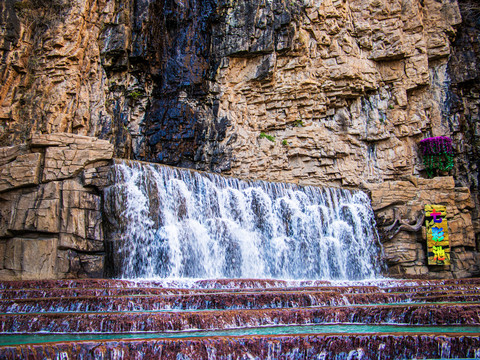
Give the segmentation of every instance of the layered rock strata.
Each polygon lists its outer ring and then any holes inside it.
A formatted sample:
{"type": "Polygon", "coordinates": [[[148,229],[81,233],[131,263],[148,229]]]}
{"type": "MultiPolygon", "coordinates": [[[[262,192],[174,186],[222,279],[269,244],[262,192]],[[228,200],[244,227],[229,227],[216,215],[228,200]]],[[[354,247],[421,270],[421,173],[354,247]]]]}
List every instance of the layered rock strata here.
{"type": "Polygon", "coordinates": [[[35,134],[27,144],[0,148],[0,171],[2,178],[0,185],[0,276],[4,279],[30,279],[102,276],[104,255],[101,200],[99,189],[106,178],[101,174],[113,154],[113,145],[104,140],[90,137],[64,133],[46,135],[35,134]]]}
{"type": "Polygon", "coordinates": [[[412,177],[406,180],[387,182],[371,186],[372,206],[377,216],[377,224],[381,237],[385,259],[389,268],[390,274],[400,276],[418,276],[425,275],[442,278],[455,277],[469,277],[479,273],[480,258],[477,251],[475,233],[471,213],[475,206],[468,187],[455,187],[454,178],[445,176],[428,179],[412,177]],[[451,254],[451,266],[427,266],[427,248],[425,223],[425,204],[439,204],[447,206],[447,216],[451,254]]]}
{"type": "Polygon", "coordinates": [[[478,121],[480,113],[480,7],[477,2],[469,0],[463,0],[459,2],[463,20],[452,47],[452,53],[449,58],[448,67],[450,90],[447,104],[449,125],[454,131],[454,141],[458,144],[457,149],[455,176],[456,182],[462,186],[470,187],[475,206],[473,213],[473,223],[476,235],[477,249],[480,244],[480,201],[479,180],[480,158],[480,126],[478,121]]]}
{"type": "Polygon", "coordinates": [[[117,155],[224,172],[236,176],[323,185],[360,186],[365,183],[394,180],[400,175],[422,174],[422,166],[416,151],[416,142],[427,135],[450,135],[444,116],[447,62],[456,27],[461,21],[457,2],[431,0],[366,4],[360,0],[315,2],[215,1],[185,3],[145,1],[135,3],[126,1],[71,2],[48,9],[31,0],[22,0],[14,6],[7,2],[2,13],[4,26],[2,108],[4,143],[21,143],[32,131],[69,132],[111,139],[117,155]]]}

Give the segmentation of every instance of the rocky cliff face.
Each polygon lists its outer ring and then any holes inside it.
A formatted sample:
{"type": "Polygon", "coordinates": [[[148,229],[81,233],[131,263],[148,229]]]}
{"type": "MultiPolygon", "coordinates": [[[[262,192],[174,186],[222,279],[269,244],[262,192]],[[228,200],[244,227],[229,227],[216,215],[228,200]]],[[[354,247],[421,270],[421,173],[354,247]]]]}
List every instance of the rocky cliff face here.
{"type": "MultiPolygon", "coordinates": [[[[458,187],[470,188],[478,206],[478,148],[477,144],[478,92],[476,81],[478,77],[478,19],[466,0],[460,1],[464,23],[456,0],[393,0],[388,2],[357,0],[308,0],[298,1],[240,0],[177,1],[169,0],[89,0],[85,1],[5,0],[0,3],[0,121],[2,146],[24,146],[34,134],[68,133],[107,140],[114,145],[114,156],[139,159],[224,173],[240,177],[375,190],[384,184],[405,178],[426,176],[416,145],[423,137],[444,135],[453,137],[459,160],[452,174],[458,187]]],[[[424,273],[423,264],[408,260],[395,263],[407,272],[424,273]]],[[[461,211],[474,213],[473,223],[476,233],[480,231],[477,212],[471,205],[461,211]]],[[[462,252],[473,258],[477,248],[469,239],[462,252]]],[[[38,182],[58,180],[58,173],[53,175],[38,182]]],[[[383,208],[392,205],[377,198],[383,208]]]]}
{"type": "Polygon", "coordinates": [[[2,71],[2,114],[5,145],[24,140],[33,132],[69,132],[109,139],[116,145],[116,155],[224,172],[245,177],[258,177],[316,184],[359,186],[363,183],[390,180],[405,174],[418,174],[423,170],[416,153],[416,142],[426,135],[447,135],[449,128],[442,117],[447,62],[456,27],[461,20],[456,1],[402,1],[366,3],[362,0],[344,1],[206,1],[198,2],[150,1],[117,1],[57,2],[52,8],[40,0],[4,1],[3,9],[4,37],[2,71]],[[261,133],[275,137],[275,142],[260,137],[261,133]]]}
{"type": "Polygon", "coordinates": [[[463,21],[458,30],[457,36],[452,48],[452,53],[448,65],[448,72],[450,76],[449,109],[449,125],[457,144],[457,158],[455,176],[457,183],[470,188],[475,206],[473,213],[473,220],[477,242],[477,250],[480,245],[480,193],[479,189],[480,151],[480,125],[479,121],[480,111],[480,5],[474,1],[462,0],[460,4],[463,21]]]}

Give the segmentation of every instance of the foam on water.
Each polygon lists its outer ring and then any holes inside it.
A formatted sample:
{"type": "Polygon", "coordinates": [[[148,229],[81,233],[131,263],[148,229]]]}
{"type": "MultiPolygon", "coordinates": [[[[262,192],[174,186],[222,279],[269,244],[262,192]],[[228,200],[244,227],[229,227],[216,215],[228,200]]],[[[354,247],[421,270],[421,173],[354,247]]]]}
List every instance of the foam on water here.
{"type": "Polygon", "coordinates": [[[105,190],[106,210],[115,242],[116,273],[125,278],[168,278],[175,279],[238,278],[311,279],[355,280],[376,278],[379,271],[379,249],[373,214],[368,196],[361,191],[351,192],[346,190],[322,188],[281,183],[244,181],[212,174],[136,162],[119,162],[114,167],[114,184],[105,190]]]}

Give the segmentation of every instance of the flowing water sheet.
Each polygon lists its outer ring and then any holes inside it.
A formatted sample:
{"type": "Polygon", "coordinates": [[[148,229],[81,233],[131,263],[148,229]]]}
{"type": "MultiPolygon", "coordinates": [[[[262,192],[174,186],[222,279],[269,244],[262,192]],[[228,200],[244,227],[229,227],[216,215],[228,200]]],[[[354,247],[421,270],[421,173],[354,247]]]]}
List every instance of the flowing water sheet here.
{"type": "Polygon", "coordinates": [[[126,161],[117,163],[113,170],[113,185],[105,190],[105,207],[110,226],[108,237],[114,265],[113,274],[126,278],[267,278],[293,279],[340,279],[353,280],[374,278],[379,271],[379,249],[373,214],[368,196],[363,192],[257,181],[245,181],[218,175],[143,163],[126,161]]]}

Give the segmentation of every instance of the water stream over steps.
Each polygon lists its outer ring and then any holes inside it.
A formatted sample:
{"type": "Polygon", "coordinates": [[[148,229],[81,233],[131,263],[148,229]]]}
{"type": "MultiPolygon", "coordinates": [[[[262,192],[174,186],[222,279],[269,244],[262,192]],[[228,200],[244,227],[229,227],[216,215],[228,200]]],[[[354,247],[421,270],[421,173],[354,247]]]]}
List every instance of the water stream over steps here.
{"type": "Polygon", "coordinates": [[[289,281],[258,279],[195,280],[181,288],[172,287],[172,281],[85,280],[0,282],[0,359],[42,358],[83,359],[124,359],[146,358],[179,359],[389,359],[479,358],[480,354],[480,279],[430,281],[380,280],[364,282],[289,281]]]}
{"type": "Polygon", "coordinates": [[[135,162],[118,162],[112,174],[113,183],[105,192],[105,208],[109,222],[107,244],[111,274],[125,279],[51,280],[0,282],[0,359],[212,359],[359,360],[480,358],[480,279],[422,280],[400,280],[384,279],[379,276],[380,261],[372,211],[365,193],[263,182],[250,182],[203,173],[135,162]]]}

